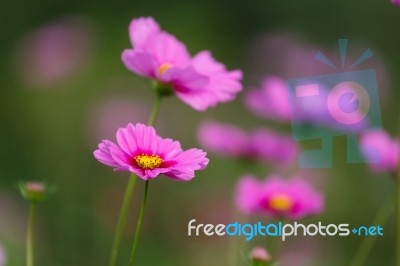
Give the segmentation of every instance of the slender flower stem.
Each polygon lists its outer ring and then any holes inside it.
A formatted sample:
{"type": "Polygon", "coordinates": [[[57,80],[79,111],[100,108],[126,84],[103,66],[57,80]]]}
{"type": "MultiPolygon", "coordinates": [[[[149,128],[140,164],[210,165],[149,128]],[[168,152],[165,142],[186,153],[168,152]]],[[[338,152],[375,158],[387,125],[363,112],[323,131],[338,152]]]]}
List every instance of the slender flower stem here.
{"type": "Polygon", "coordinates": [[[119,251],[121,244],[122,237],[126,223],[127,218],[129,209],[129,207],[132,196],[137,178],[134,174],[132,174],[129,179],[126,189],[121,208],[115,233],[113,243],[110,262],[110,266],[115,266],[117,262],[117,259],[119,251]]]}
{"type": "MultiPolygon", "coordinates": [[[[279,261],[279,260],[281,253],[283,245],[283,242],[281,238],[277,237],[276,237],[272,247],[271,248],[272,256],[274,261],[279,261]]],[[[283,226],[286,222],[286,219],[282,219],[284,218],[280,219],[277,221],[282,223],[283,226]]],[[[267,249],[268,251],[268,248],[267,249]]]]}
{"type": "Polygon", "coordinates": [[[153,107],[152,112],[148,121],[148,125],[150,126],[154,126],[160,109],[161,101],[162,96],[158,95],[156,95],[154,102],[154,103],[153,107]]]}
{"type": "Polygon", "coordinates": [[[147,199],[149,183],[149,181],[148,179],[145,183],[145,187],[139,216],[135,232],[135,235],[132,249],[131,254],[130,261],[129,265],[132,266],[134,265],[134,260],[136,253],[138,242],[142,225],[144,216],[147,199]]]}
{"type": "MultiPolygon", "coordinates": [[[[130,203],[134,189],[137,178],[135,174],[131,174],[124,196],[121,208],[119,215],[118,221],[114,237],[112,249],[110,262],[109,266],[116,266],[119,250],[121,245],[122,237],[125,227],[129,209],[130,203]]],[[[162,97],[160,95],[156,95],[153,109],[148,122],[148,125],[154,126],[159,112],[162,97]]],[[[148,186],[146,181],[146,187],[148,186]]],[[[135,243],[136,241],[136,235],[135,237],[135,243]]]]}
{"type": "MultiPolygon", "coordinates": [[[[372,248],[376,241],[377,237],[365,237],[359,247],[350,265],[351,266],[363,266],[372,248]]],[[[382,207],[373,220],[372,225],[379,225],[383,226],[385,224],[392,213],[395,207],[395,197],[390,195],[382,207]]]]}
{"type": "Polygon", "coordinates": [[[29,209],[28,223],[27,230],[26,246],[27,250],[26,261],[26,265],[29,266],[33,266],[34,264],[33,242],[33,238],[34,224],[36,208],[36,203],[31,201],[29,209]]]}

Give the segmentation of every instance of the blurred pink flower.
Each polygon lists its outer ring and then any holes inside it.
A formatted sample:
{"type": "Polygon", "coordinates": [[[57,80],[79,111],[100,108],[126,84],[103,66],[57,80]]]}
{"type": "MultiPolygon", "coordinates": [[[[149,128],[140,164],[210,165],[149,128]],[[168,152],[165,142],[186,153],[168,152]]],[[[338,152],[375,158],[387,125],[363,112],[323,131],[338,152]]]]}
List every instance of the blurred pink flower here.
{"type": "MultiPolygon", "coordinates": [[[[353,41],[349,42],[344,68],[340,68],[341,60],[339,50],[336,42],[332,42],[330,47],[324,47],[319,44],[312,43],[296,34],[281,32],[277,32],[270,34],[261,36],[254,41],[249,48],[249,60],[248,64],[253,76],[247,78],[251,80],[258,80],[267,75],[276,75],[284,79],[314,76],[369,69],[374,69],[376,73],[379,90],[380,101],[384,103],[391,97],[390,93],[391,83],[385,63],[385,57],[375,48],[368,45],[357,43],[353,41]],[[367,47],[371,48],[374,55],[366,61],[356,67],[351,67],[357,60],[367,47]],[[339,67],[336,70],[325,64],[315,59],[316,53],[319,51],[323,52],[330,61],[335,65],[339,67]]],[[[271,101],[266,102],[271,104],[271,101]]],[[[283,119],[279,116],[278,119],[283,119]]]]}
{"type": "Polygon", "coordinates": [[[395,6],[400,6],[400,0],[391,0],[392,4],[397,5],[395,6]]]}
{"type": "Polygon", "coordinates": [[[6,256],[4,250],[0,244],[0,266],[5,266],[6,264],[6,256]]]}
{"type": "Polygon", "coordinates": [[[194,170],[202,170],[207,166],[209,161],[206,157],[206,153],[204,151],[197,149],[182,150],[179,142],[168,138],[164,139],[156,135],[156,130],[152,127],[138,123],[137,125],[128,124],[126,128],[119,128],[116,135],[118,145],[108,140],[104,140],[99,144],[98,149],[94,153],[95,158],[102,163],[113,167],[119,171],[128,171],[136,174],[144,180],[155,179],[158,175],[163,174],[173,179],[180,181],[190,181],[194,176],[194,170]]]}
{"type": "Polygon", "coordinates": [[[292,117],[295,122],[308,123],[327,124],[329,120],[329,115],[326,107],[326,103],[322,102],[321,98],[326,97],[328,93],[327,89],[320,88],[321,94],[317,97],[305,97],[301,101],[297,101],[293,94],[289,92],[287,87],[286,82],[283,78],[276,76],[268,76],[263,79],[262,84],[260,89],[252,89],[248,90],[245,98],[245,102],[248,108],[256,115],[269,119],[280,120],[284,122],[290,122],[292,117]],[[292,104],[292,108],[290,108],[290,104],[292,104]]]}
{"type": "Polygon", "coordinates": [[[271,256],[267,250],[263,247],[255,247],[251,252],[250,257],[253,262],[261,262],[266,264],[266,263],[271,261],[271,256]]]}
{"type": "Polygon", "coordinates": [[[292,162],[297,155],[299,148],[297,142],[293,141],[291,137],[273,132],[266,129],[259,129],[248,133],[233,125],[219,123],[212,121],[202,122],[198,130],[198,138],[200,143],[205,149],[220,155],[241,158],[259,160],[269,162],[288,163],[292,162]]]}
{"type": "Polygon", "coordinates": [[[159,82],[164,89],[171,90],[184,102],[196,110],[203,111],[210,107],[214,107],[218,103],[227,102],[233,100],[242,89],[240,81],[242,77],[242,72],[238,70],[231,71],[227,71],[224,65],[214,59],[209,51],[201,51],[192,58],[184,45],[172,35],[166,32],[162,31],[156,21],[150,17],[146,18],[142,17],[137,19],[133,19],[129,27],[130,38],[133,49],[125,49],[122,54],[122,61],[128,69],[142,76],[150,78],[159,82]]]}
{"type": "Polygon", "coordinates": [[[314,190],[309,183],[302,179],[298,178],[293,178],[288,180],[275,176],[270,176],[264,181],[260,181],[252,176],[245,176],[238,182],[236,200],[238,208],[245,213],[250,214],[266,214],[273,217],[283,217],[291,219],[299,219],[309,215],[315,215],[321,213],[324,207],[324,201],[322,195],[314,190]]]}
{"type": "MultiPolygon", "coordinates": [[[[288,90],[285,80],[277,76],[266,76],[263,81],[261,89],[251,89],[247,91],[245,102],[247,106],[254,114],[265,118],[278,120],[289,123],[292,119],[292,122],[314,124],[314,125],[323,126],[342,131],[359,131],[365,128],[368,124],[361,111],[357,110],[350,115],[342,110],[354,108],[354,101],[339,101],[340,108],[336,108],[336,98],[332,97],[327,88],[320,86],[318,88],[319,94],[308,97],[297,97],[288,90]],[[352,120],[357,116],[361,122],[353,123],[352,120]],[[333,105],[335,108],[328,109],[333,105]]],[[[356,88],[353,88],[354,84],[348,82],[337,85],[349,92],[356,93],[356,88]]]]}
{"type": "Polygon", "coordinates": [[[237,127],[233,125],[227,124],[223,124],[218,122],[210,121],[206,121],[201,124],[198,129],[198,139],[201,145],[206,149],[210,151],[224,156],[243,157],[247,157],[251,155],[251,148],[249,145],[250,139],[248,133],[237,127]]]}
{"type": "Polygon", "coordinates": [[[94,49],[93,32],[91,27],[86,19],[78,17],[71,17],[53,22],[38,29],[22,40],[21,44],[17,50],[17,66],[22,78],[28,85],[36,87],[53,87],[68,78],[80,72],[83,68],[87,64],[94,49]]]}
{"type": "Polygon", "coordinates": [[[296,158],[299,152],[299,147],[297,143],[289,136],[281,134],[276,133],[272,131],[265,129],[259,129],[252,132],[250,136],[250,145],[256,157],[262,161],[271,162],[289,163],[293,162],[296,158]]]}
{"type": "Polygon", "coordinates": [[[258,116],[273,119],[283,120],[289,122],[290,120],[290,114],[289,99],[286,87],[286,81],[276,76],[267,76],[262,82],[261,89],[253,89],[247,90],[246,94],[245,99],[246,104],[253,113],[258,116]]]}
{"type": "Polygon", "coordinates": [[[400,143],[398,139],[391,138],[389,134],[386,131],[382,130],[378,131],[367,132],[361,135],[360,140],[362,147],[362,151],[367,160],[371,162],[369,165],[372,170],[376,172],[396,172],[399,158],[399,153],[400,143]]]}

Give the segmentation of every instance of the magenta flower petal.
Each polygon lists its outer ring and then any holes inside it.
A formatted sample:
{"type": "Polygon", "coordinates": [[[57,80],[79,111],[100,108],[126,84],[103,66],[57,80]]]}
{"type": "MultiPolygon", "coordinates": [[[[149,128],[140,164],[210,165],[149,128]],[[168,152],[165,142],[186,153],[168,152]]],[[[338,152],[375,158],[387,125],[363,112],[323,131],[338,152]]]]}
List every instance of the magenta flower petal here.
{"type": "Polygon", "coordinates": [[[110,151],[112,147],[116,149],[118,149],[118,147],[113,143],[107,140],[103,140],[98,146],[98,151],[97,149],[94,153],[95,158],[102,163],[113,167],[118,167],[120,166],[112,156],[110,151]]]}
{"type": "Polygon", "coordinates": [[[171,167],[172,171],[165,173],[165,175],[174,179],[181,181],[186,181],[191,180],[194,176],[194,170],[203,170],[208,164],[209,160],[205,156],[207,155],[204,151],[197,149],[190,149],[175,156],[171,161],[167,161],[167,163],[171,163],[171,167]]]}
{"type": "Polygon", "coordinates": [[[290,115],[289,98],[286,86],[285,80],[275,76],[267,76],[263,81],[260,89],[252,89],[248,90],[246,95],[245,102],[249,109],[255,114],[260,117],[272,119],[279,119],[288,122],[290,121],[290,115]]]}
{"type": "Polygon", "coordinates": [[[382,131],[374,131],[365,133],[361,135],[360,142],[362,146],[362,152],[369,162],[369,165],[372,170],[376,172],[396,172],[399,158],[400,144],[399,140],[391,138],[389,134],[385,131],[381,130],[382,131]]]}
{"type": "Polygon", "coordinates": [[[132,20],[129,26],[129,31],[130,39],[132,46],[136,49],[144,49],[148,43],[149,39],[156,34],[160,32],[160,28],[158,24],[153,18],[149,17],[145,18],[140,18],[132,20]]]}
{"type": "Polygon", "coordinates": [[[104,164],[114,167],[115,170],[128,171],[136,174],[143,179],[147,180],[155,178],[161,174],[163,174],[175,180],[183,181],[187,181],[193,178],[196,170],[202,170],[207,166],[209,161],[206,157],[206,153],[201,150],[196,149],[182,150],[179,142],[159,137],[153,127],[143,125],[138,123],[137,125],[128,124],[127,127],[118,129],[117,134],[117,145],[110,141],[106,140],[99,144],[99,148],[94,153],[95,158],[104,164]]]}
{"type": "Polygon", "coordinates": [[[201,52],[192,58],[188,52],[186,46],[174,36],[161,30],[156,22],[151,18],[139,18],[132,21],[129,30],[133,49],[127,49],[122,54],[122,60],[125,66],[130,70],[138,74],[152,79],[172,89],[181,100],[196,110],[203,111],[210,107],[216,106],[217,104],[233,100],[242,89],[240,81],[242,78],[242,72],[238,70],[228,71],[222,63],[218,62],[212,57],[210,52],[206,51],[201,52]]]}
{"type": "Polygon", "coordinates": [[[205,149],[215,153],[227,156],[244,157],[248,156],[250,152],[249,139],[247,133],[236,127],[232,125],[223,124],[211,121],[208,121],[201,124],[198,130],[198,138],[200,143],[205,149]]]}
{"type": "Polygon", "coordinates": [[[163,82],[171,82],[175,84],[175,91],[177,95],[187,95],[199,93],[205,93],[202,89],[206,86],[209,81],[208,77],[197,72],[195,70],[192,66],[188,66],[184,68],[172,67],[170,69],[166,70],[162,78],[163,82]]]}
{"type": "Polygon", "coordinates": [[[245,213],[250,214],[265,214],[274,217],[285,217],[291,219],[300,219],[306,216],[320,214],[324,208],[324,203],[323,196],[312,188],[309,183],[304,180],[297,177],[287,180],[281,178],[276,176],[270,176],[264,181],[259,181],[251,176],[245,176],[239,181],[236,192],[236,202],[239,209],[245,213]]]}
{"type": "Polygon", "coordinates": [[[154,71],[156,68],[156,63],[154,59],[147,53],[143,52],[138,52],[131,49],[125,49],[122,54],[121,57],[123,62],[128,69],[140,75],[151,78],[156,76],[155,75],[154,71]]]}
{"type": "Polygon", "coordinates": [[[194,56],[191,62],[195,69],[206,76],[210,77],[209,83],[207,87],[211,92],[215,94],[219,101],[224,102],[230,101],[234,99],[237,93],[242,90],[242,84],[238,81],[242,79],[242,72],[239,70],[230,71],[226,71],[225,66],[219,62],[214,59],[209,51],[203,51],[194,56]]]}
{"type": "Polygon", "coordinates": [[[255,156],[264,161],[279,162],[285,164],[293,162],[297,158],[299,151],[299,147],[297,142],[293,140],[290,136],[280,134],[264,129],[258,129],[260,130],[253,131],[251,135],[251,146],[254,156],[255,156]]]}
{"type": "Polygon", "coordinates": [[[154,35],[144,49],[151,55],[155,58],[155,59],[160,67],[165,64],[169,64],[173,66],[183,66],[189,62],[190,56],[185,45],[183,43],[176,39],[176,37],[168,33],[164,32],[160,32],[159,34],[154,35]]]}
{"type": "Polygon", "coordinates": [[[286,165],[294,161],[298,154],[299,150],[298,144],[289,136],[264,129],[258,129],[248,133],[233,125],[219,123],[217,122],[208,121],[201,124],[198,131],[198,140],[205,149],[220,155],[233,157],[250,159],[258,161],[267,162],[278,163],[286,165]]]}
{"type": "Polygon", "coordinates": [[[259,197],[260,199],[259,191],[260,183],[255,177],[251,176],[243,176],[239,181],[237,186],[236,199],[236,204],[239,209],[243,212],[247,214],[251,214],[259,210],[259,197]]]}

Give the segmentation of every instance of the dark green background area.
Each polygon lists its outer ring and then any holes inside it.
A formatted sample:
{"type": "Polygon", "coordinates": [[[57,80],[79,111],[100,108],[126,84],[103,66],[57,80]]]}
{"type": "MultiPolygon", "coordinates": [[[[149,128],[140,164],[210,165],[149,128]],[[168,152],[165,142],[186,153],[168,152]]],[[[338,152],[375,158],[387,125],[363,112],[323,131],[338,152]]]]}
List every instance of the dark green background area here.
{"type": "MultiPolygon", "coordinates": [[[[336,48],[338,38],[345,38],[365,45],[378,51],[385,65],[390,82],[385,101],[381,103],[383,125],[393,136],[396,132],[400,79],[398,73],[400,66],[400,9],[391,5],[389,0],[373,1],[322,1],[318,0],[292,1],[101,1],[25,1],[2,1],[0,8],[0,243],[6,248],[10,266],[19,266],[24,264],[24,240],[27,205],[18,197],[15,187],[19,180],[39,179],[58,186],[58,193],[40,206],[38,212],[36,256],[38,266],[91,265],[107,265],[114,228],[128,173],[116,173],[94,160],[92,153],[100,140],[90,129],[90,112],[97,103],[116,96],[143,99],[150,109],[152,98],[150,82],[127,71],[120,60],[121,51],[130,46],[127,29],[131,19],[140,16],[153,16],[165,30],[172,33],[185,43],[192,54],[204,49],[212,50],[214,56],[229,67],[243,69],[245,87],[258,85],[252,77],[253,68],[249,50],[255,39],[274,32],[288,32],[299,36],[323,50],[336,48]],[[16,48],[25,35],[50,22],[69,15],[82,15],[91,21],[95,36],[94,58],[86,70],[56,88],[39,90],[27,88],[20,80],[15,66],[16,48]],[[123,86],[108,86],[113,79],[124,79],[123,86]]],[[[136,265],[178,266],[183,265],[228,265],[229,243],[228,238],[187,238],[187,222],[193,218],[204,223],[232,222],[232,197],[237,180],[242,174],[250,172],[262,177],[274,171],[272,166],[261,165],[249,166],[210,154],[211,164],[191,182],[179,183],[160,177],[151,183],[148,210],[136,265]]],[[[338,136],[334,142],[334,169],[314,171],[313,175],[320,176],[319,189],[325,191],[326,211],[322,216],[308,219],[304,222],[347,223],[358,225],[368,225],[387,197],[394,192],[393,181],[389,175],[372,175],[364,165],[347,165],[345,155],[346,139],[338,136]]],[[[198,124],[206,118],[215,118],[222,122],[236,123],[244,128],[269,127],[286,131],[290,130],[255,117],[245,110],[242,94],[237,101],[219,106],[204,113],[197,112],[174,98],[166,99],[162,105],[159,130],[161,135],[180,140],[185,148],[197,146],[196,131],[198,124]]],[[[361,240],[352,236],[347,238],[320,238],[315,252],[306,253],[301,256],[312,256],[315,265],[333,266],[347,265],[361,240]]],[[[391,265],[394,255],[393,220],[385,226],[385,236],[379,239],[367,265],[391,265]]],[[[127,264],[143,183],[138,183],[129,221],[121,255],[120,266],[127,264]]],[[[292,252],[313,239],[289,240],[283,253],[292,252]]],[[[265,240],[258,239],[243,245],[243,253],[265,240]]],[[[280,169],[280,173],[294,173],[291,169],[280,169]]],[[[266,62],[273,66],[277,62],[266,62]]]]}

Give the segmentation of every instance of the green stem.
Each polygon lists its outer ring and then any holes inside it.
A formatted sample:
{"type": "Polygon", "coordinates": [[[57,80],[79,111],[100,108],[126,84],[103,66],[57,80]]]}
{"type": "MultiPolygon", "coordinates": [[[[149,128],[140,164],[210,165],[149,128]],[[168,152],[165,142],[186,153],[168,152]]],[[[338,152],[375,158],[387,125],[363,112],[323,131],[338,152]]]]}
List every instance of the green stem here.
{"type": "Polygon", "coordinates": [[[29,209],[28,224],[27,231],[26,246],[27,250],[26,265],[29,266],[33,266],[34,264],[33,242],[33,238],[34,224],[36,208],[36,203],[31,201],[29,209]]]}
{"type": "MultiPolygon", "coordinates": [[[[272,257],[274,261],[279,261],[279,257],[280,257],[283,245],[283,242],[281,238],[277,236],[276,236],[274,240],[275,240],[272,247],[271,246],[271,251],[272,257]]],[[[287,220],[285,219],[280,219],[277,221],[282,223],[283,226],[285,224],[287,220]]],[[[268,251],[268,246],[267,249],[268,251]]]]}
{"type": "Polygon", "coordinates": [[[396,226],[395,230],[396,238],[395,252],[396,256],[396,266],[400,266],[400,171],[398,168],[397,173],[397,177],[395,181],[396,183],[396,196],[395,200],[396,202],[395,206],[396,210],[396,226]]]}
{"type": "Polygon", "coordinates": [[[145,182],[145,186],[143,198],[142,202],[139,216],[135,232],[135,235],[132,249],[130,258],[130,262],[129,265],[132,266],[134,265],[134,261],[136,253],[138,242],[142,225],[144,216],[147,199],[149,183],[149,179],[145,182]]]}
{"type": "Polygon", "coordinates": [[[162,96],[158,94],[157,94],[155,98],[153,107],[152,112],[148,121],[148,125],[150,126],[154,126],[160,109],[161,101],[162,96]]]}
{"type": "MultiPolygon", "coordinates": [[[[130,203],[134,189],[136,180],[137,179],[136,175],[132,174],[128,183],[125,193],[120,212],[116,229],[114,237],[112,249],[110,262],[109,266],[115,266],[117,262],[118,255],[121,244],[123,234],[125,227],[128,214],[129,208],[130,203]]],[[[154,103],[152,111],[148,123],[149,126],[154,126],[160,109],[162,95],[157,94],[154,103]]]]}
{"type": "MultiPolygon", "coordinates": [[[[360,266],[364,265],[366,260],[374,245],[377,239],[376,237],[364,237],[350,265],[351,266],[360,266]]],[[[379,225],[383,226],[387,221],[393,211],[395,207],[395,198],[391,195],[386,201],[380,210],[375,217],[372,223],[372,225],[379,225]]]]}
{"type": "Polygon", "coordinates": [[[127,185],[120,212],[114,238],[112,249],[110,262],[110,266],[115,266],[117,262],[117,259],[119,251],[121,244],[123,234],[128,214],[129,208],[130,203],[134,189],[136,180],[136,175],[132,174],[129,179],[128,185],[127,185]]]}

